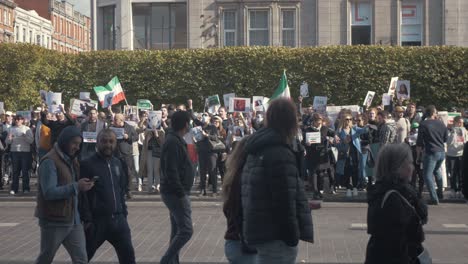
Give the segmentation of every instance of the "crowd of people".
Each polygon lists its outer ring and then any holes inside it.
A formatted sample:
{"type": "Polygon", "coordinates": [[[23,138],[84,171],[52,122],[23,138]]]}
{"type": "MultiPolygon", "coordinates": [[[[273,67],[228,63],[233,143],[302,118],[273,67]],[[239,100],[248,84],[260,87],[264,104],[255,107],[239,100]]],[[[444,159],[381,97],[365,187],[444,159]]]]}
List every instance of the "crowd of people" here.
{"type": "Polygon", "coordinates": [[[127,216],[126,199],[132,198],[132,191],[158,193],[169,210],[172,230],[169,247],[160,263],[178,263],[178,252],[192,236],[190,196],[195,180],[199,196],[218,196],[222,190],[227,224],[225,254],[231,263],[295,263],[298,240],[313,242],[313,227],[306,191],[310,191],[314,199],[321,199],[326,191],[333,195],[341,188],[348,199],[358,196],[360,191],[367,190],[369,202],[369,240],[367,263],[378,263],[379,253],[389,242],[381,241],[383,233],[391,235],[382,223],[396,219],[381,212],[388,205],[396,205],[396,215],[405,219],[401,224],[417,228],[411,235],[418,247],[402,251],[398,263],[411,263],[422,251],[423,233],[418,228],[427,221],[427,210],[421,196],[425,185],[430,195],[429,204],[437,205],[444,194],[443,178],[449,179],[452,198],[462,198],[462,193],[468,196],[467,171],[468,111],[464,111],[447,126],[439,118],[435,106],[422,107],[415,104],[371,108],[359,113],[343,108],[334,121],[326,112],[319,112],[311,106],[303,107],[301,96],[296,103],[285,99],[272,100],[267,112],[228,113],[225,106],[214,112],[194,112],[191,99],[186,104],[161,106],[161,119],[156,128],[149,125],[148,111],[140,111],[138,122],[132,122],[129,116],[110,107],[101,112],[91,108],[85,116],[73,117],[66,112],[48,113],[46,104],[31,113],[31,119],[26,123],[24,117],[8,111],[3,115],[1,130],[2,179],[0,189],[10,184],[10,195],[17,195],[20,189],[19,180],[22,179],[22,193],[31,192],[29,177],[33,174],[38,176],[37,215],[41,231],[41,251],[36,263],[51,263],[60,243],[66,247],[74,263],[87,263],[105,240],[115,247],[120,263],[136,263],[127,216]]]}

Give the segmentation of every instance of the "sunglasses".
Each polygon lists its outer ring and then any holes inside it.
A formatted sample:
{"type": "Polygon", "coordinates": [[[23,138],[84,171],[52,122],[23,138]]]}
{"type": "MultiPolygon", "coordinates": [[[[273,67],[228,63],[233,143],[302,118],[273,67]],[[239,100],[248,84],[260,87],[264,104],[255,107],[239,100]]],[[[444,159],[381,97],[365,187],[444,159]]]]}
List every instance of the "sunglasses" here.
{"type": "Polygon", "coordinates": [[[352,121],[354,119],[350,118],[347,118],[344,120],[348,121],[352,121]]]}
{"type": "Polygon", "coordinates": [[[354,121],[359,122],[363,121],[361,120],[363,119],[357,119],[354,121]]]}

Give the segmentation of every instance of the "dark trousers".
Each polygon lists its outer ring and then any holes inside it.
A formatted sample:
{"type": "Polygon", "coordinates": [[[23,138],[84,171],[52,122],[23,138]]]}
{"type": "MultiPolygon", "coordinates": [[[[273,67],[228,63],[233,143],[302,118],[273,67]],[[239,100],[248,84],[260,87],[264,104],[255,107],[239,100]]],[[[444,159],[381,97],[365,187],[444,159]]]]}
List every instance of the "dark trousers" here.
{"type": "Polygon", "coordinates": [[[19,186],[19,176],[21,172],[22,178],[22,182],[23,186],[22,187],[23,191],[30,191],[29,181],[30,177],[30,173],[29,171],[31,166],[32,160],[31,152],[11,152],[13,171],[12,184],[11,188],[15,193],[18,192],[19,186]]]}
{"type": "Polygon", "coordinates": [[[358,184],[359,177],[359,166],[357,162],[353,162],[348,158],[346,161],[344,172],[345,173],[344,178],[344,184],[346,185],[347,189],[350,189],[357,188],[358,184]]]}
{"type": "Polygon", "coordinates": [[[189,198],[188,194],[182,197],[178,197],[174,195],[170,194],[166,194],[162,193],[161,197],[164,203],[169,210],[170,215],[171,229],[170,239],[169,246],[167,250],[163,256],[160,262],[162,264],[179,264],[179,253],[185,244],[189,241],[193,234],[193,228],[191,216],[191,207],[189,198]]]}
{"type": "Polygon", "coordinates": [[[131,237],[131,232],[126,218],[122,213],[111,217],[98,217],[93,219],[93,224],[85,230],[86,238],[86,249],[89,263],[90,261],[99,247],[106,241],[107,241],[115,248],[120,264],[131,264],[135,263],[135,255],[131,237]]]}
{"type": "Polygon", "coordinates": [[[223,153],[218,153],[217,155],[217,159],[216,164],[217,170],[219,173],[221,177],[221,181],[223,181],[225,173],[225,159],[224,161],[222,160],[223,156],[223,153]]]}
{"type": "Polygon", "coordinates": [[[127,187],[126,191],[128,192],[131,190],[132,184],[132,179],[137,179],[133,155],[129,155],[127,156],[122,156],[121,159],[122,160],[124,161],[127,167],[128,171],[127,187]]]}
{"type": "Polygon", "coordinates": [[[217,154],[215,153],[199,153],[200,183],[200,187],[202,191],[206,191],[206,176],[208,173],[209,177],[209,181],[212,185],[213,187],[213,193],[217,193],[217,181],[216,168],[217,154]]]}
{"type": "Polygon", "coordinates": [[[462,176],[462,156],[458,157],[454,157],[448,156],[446,158],[446,165],[447,171],[450,176],[450,182],[452,190],[456,192],[461,191],[462,179],[461,174],[462,176]]]}

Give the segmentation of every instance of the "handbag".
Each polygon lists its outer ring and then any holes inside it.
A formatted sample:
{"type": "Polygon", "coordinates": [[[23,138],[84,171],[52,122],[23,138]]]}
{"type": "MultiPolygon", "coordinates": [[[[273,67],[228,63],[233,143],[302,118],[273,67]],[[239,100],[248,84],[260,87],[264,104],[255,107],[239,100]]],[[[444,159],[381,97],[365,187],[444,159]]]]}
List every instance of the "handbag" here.
{"type": "MultiPolygon", "coordinates": [[[[412,208],[419,220],[421,223],[421,220],[413,205],[400,193],[396,190],[390,190],[385,193],[385,194],[381,204],[381,207],[382,209],[385,203],[391,193],[395,193],[400,196],[400,197],[406,204],[412,208]]],[[[417,256],[418,259],[420,264],[432,264],[432,259],[428,251],[425,247],[423,247],[423,251],[417,256]]]]}
{"type": "Polygon", "coordinates": [[[208,141],[209,141],[210,150],[213,152],[222,152],[226,150],[226,146],[219,140],[213,140],[209,139],[208,141]]]}
{"type": "Polygon", "coordinates": [[[374,168],[375,164],[375,160],[371,149],[369,147],[368,152],[367,159],[366,163],[368,168],[374,168]]]}

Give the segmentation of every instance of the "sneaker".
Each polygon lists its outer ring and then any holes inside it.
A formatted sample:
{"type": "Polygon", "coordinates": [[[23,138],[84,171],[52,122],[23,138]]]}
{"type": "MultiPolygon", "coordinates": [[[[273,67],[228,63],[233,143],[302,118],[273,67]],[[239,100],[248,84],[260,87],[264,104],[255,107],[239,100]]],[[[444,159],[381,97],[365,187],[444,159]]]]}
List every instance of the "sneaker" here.
{"type": "Polygon", "coordinates": [[[23,194],[29,194],[31,192],[29,190],[25,190],[24,192],[23,190],[23,194]]]}
{"type": "Polygon", "coordinates": [[[15,191],[11,190],[10,193],[10,195],[15,195],[15,191]]]}
{"type": "Polygon", "coordinates": [[[359,189],[355,188],[353,190],[352,196],[357,197],[358,195],[358,190],[359,189]]]}
{"type": "Polygon", "coordinates": [[[138,186],[138,192],[142,192],[142,186],[140,183],[138,186]]]}
{"type": "Polygon", "coordinates": [[[351,189],[347,189],[346,193],[346,197],[351,198],[352,196],[352,194],[351,189]]]}

